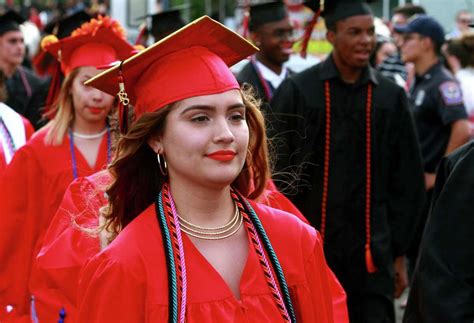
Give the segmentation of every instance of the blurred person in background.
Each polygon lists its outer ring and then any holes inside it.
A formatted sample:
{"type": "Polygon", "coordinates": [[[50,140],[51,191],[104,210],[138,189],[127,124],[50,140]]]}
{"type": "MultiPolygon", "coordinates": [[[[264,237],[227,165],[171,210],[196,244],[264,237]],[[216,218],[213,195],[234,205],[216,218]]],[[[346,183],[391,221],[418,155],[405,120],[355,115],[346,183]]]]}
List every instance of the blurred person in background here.
{"type": "MultiPolygon", "coordinates": [[[[255,91],[258,98],[262,99],[264,102],[269,103],[273,96],[274,92],[285,78],[287,78],[292,72],[282,64],[289,60],[292,51],[293,39],[293,28],[290,22],[288,12],[286,5],[283,1],[275,1],[266,3],[251,5],[249,9],[249,25],[250,38],[255,45],[260,49],[242,69],[236,76],[240,84],[247,83],[251,85],[255,91]]],[[[266,108],[267,104],[262,107],[266,108]]]]}
{"type": "Polygon", "coordinates": [[[85,81],[100,72],[97,68],[129,57],[135,49],[126,41],[123,28],[108,16],[85,24],[70,36],[61,40],[51,36],[44,44],[45,48],[60,61],[62,71],[66,76],[59,93],[54,109],[50,111],[51,119],[48,124],[36,133],[31,140],[18,151],[0,179],[0,230],[0,299],[0,311],[10,306],[9,316],[14,319],[29,318],[35,322],[36,312],[42,321],[52,322],[58,318],[57,312],[44,310],[39,305],[37,313],[30,288],[32,265],[41,245],[44,235],[68,185],[77,177],[90,175],[104,168],[110,160],[112,153],[110,127],[107,120],[114,102],[114,97],[96,89],[84,85],[85,81]]]}
{"type": "Polygon", "coordinates": [[[396,54],[398,50],[395,44],[389,38],[377,35],[375,48],[371,55],[370,62],[372,66],[376,68],[388,57],[396,54]]]}
{"type": "Polygon", "coordinates": [[[455,17],[455,26],[453,30],[449,33],[446,35],[446,39],[458,38],[462,36],[462,35],[470,30],[470,24],[474,23],[472,13],[468,10],[462,10],[458,11],[455,17]]]}
{"type": "Polygon", "coordinates": [[[446,61],[448,64],[451,70],[460,84],[463,96],[464,103],[469,120],[470,126],[470,132],[471,138],[474,138],[474,32],[469,32],[464,34],[459,38],[451,39],[447,41],[444,52],[446,61]]]}
{"type": "Polygon", "coordinates": [[[471,141],[441,160],[438,170],[430,212],[424,233],[419,255],[404,316],[403,323],[444,323],[448,322],[465,323],[474,323],[474,237],[472,233],[474,229],[473,205],[474,197],[474,141],[471,141]]]}
{"type": "Polygon", "coordinates": [[[425,9],[421,6],[410,4],[406,4],[406,5],[394,8],[393,15],[390,24],[390,30],[391,30],[394,43],[397,47],[398,51],[395,53],[387,57],[377,68],[382,75],[390,79],[408,91],[409,88],[414,76],[413,66],[411,63],[407,63],[402,60],[400,51],[403,40],[402,35],[393,28],[397,26],[405,25],[412,16],[425,13],[425,9]]]}
{"type": "Polygon", "coordinates": [[[15,152],[22,146],[23,146],[35,131],[28,120],[3,103],[6,101],[7,93],[5,83],[5,77],[2,71],[0,69],[0,176],[11,161],[15,152]]]}
{"type": "Polygon", "coordinates": [[[375,29],[372,11],[364,1],[326,1],[323,14],[328,30],[326,36],[333,46],[333,51],[325,61],[286,79],[277,90],[271,103],[270,126],[271,139],[276,148],[275,182],[279,187],[321,233],[328,263],[347,292],[350,322],[395,322],[393,297],[399,297],[408,283],[403,257],[411,241],[424,198],[422,165],[416,134],[405,91],[378,73],[368,62],[375,45],[375,29]]]}
{"type": "Polygon", "coordinates": [[[17,112],[27,118],[36,129],[41,126],[41,115],[47,94],[49,82],[41,79],[32,71],[21,65],[25,57],[25,50],[24,37],[19,27],[25,20],[17,13],[11,10],[0,16],[0,68],[6,76],[6,84],[8,97],[5,103],[17,112]]]}
{"type": "Polygon", "coordinates": [[[396,31],[403,34],[402,57],[404,61],[413,63],[415,70],[415,79],[410,89],[410,101],[420,144],[423,161],[425,184],[427,195],[423,216],[417,228],[416,236],[408,254],[411,274],[413,272],[420,242],[428,213],[434,186],[438,164],[442,157],[448,154],[469,140],[469,126],[460,85],[449,71],[445,68],[440,60],[442,46],[445,40],[445,34],[443,28],[437,20],[427,15],[419,15],[414,19],[410,20],[409,24],[402,26],[395,26],[396,31]]]}

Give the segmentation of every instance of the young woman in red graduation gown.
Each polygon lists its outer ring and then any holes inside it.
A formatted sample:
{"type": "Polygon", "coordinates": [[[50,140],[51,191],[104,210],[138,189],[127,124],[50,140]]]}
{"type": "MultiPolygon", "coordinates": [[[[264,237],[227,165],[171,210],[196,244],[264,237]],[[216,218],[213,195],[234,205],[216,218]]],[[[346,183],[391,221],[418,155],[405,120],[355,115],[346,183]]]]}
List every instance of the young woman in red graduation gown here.
{"type": "Polygon", "coordinates": [[[120,26],[109,18],[100,18],[84,25],[67,38],[45,44],[45,49],[57,57],[65,77],[58,98],[56,108],[52,111],[53,119],[16,153],[11,163],[2,176],[0,184],[0,201],[1,207],[0,224],[0,312],[9,312],[8,316],[18,321],[20,317],[30,320],[30,313],[35,314],[33,298],[28,289],[32,262],[39,250],[43,237],[69,183],[75,178],[89,175],[104,168],[111,155],[111,141],[107,118],[114,102],[113,96],[83,84],[85,81],[99,72],[98,67],[129,57],[134,49],[126,40],[120,26]]]}
{"type": "Polygon", "coordinates": [[[120,89],[127,91],[138,118],[126,135],[120,139],[115,159],[110,167],[113,183],[107,191],[109,202],[104,214],[112,242],[82,268],[79,290],[79,322],[207,322],[296,322],[344,322],[346,318],[344,292],[326,265],[320,239],[316,231],[293,215],[253,202],[264,190],[269,176],[268,159],[263,117],[251,97],[241,91],[237,82],[228,67],[254,52],[254,47],[228,29],[204,16],[180,31],[91,80],[87,83],[109,93],[118,93],[117,77],[124,80],[120,89]],[[338,311],[334,311],[334,297],[339,299],[338,311]]]}

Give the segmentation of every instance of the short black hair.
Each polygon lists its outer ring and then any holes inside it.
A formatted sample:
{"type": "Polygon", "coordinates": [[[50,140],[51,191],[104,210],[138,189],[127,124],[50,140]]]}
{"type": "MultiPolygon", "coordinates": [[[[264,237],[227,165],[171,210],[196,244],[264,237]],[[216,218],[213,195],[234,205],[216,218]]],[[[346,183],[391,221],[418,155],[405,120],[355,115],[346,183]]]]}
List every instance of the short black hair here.
{"type": "Polygon", "coordinates": [[[426,10],[422,6],[410,4],[405,5],[394,8],[393,12],[394,16],[396,14],[400,14],[406,17],[407,19],[415,15],[420,14],[426,14],[426,10]]]}

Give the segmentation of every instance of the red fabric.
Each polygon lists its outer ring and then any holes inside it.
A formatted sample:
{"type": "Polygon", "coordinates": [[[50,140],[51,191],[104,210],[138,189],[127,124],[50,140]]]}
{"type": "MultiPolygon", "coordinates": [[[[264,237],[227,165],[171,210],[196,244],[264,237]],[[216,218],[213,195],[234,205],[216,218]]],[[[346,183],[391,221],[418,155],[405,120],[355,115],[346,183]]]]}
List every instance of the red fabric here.
{"type": "Polygon", "coordinates": [[[56,42],[51,42],[45,46],[45,50],[57,58],[61,63],[61,68],[64,74],[67,75],[76,68],[82,66],[103,66],[119,60],[123,60],[129,57],[135,48],[113,30],[105,26],[99,28],[95,32],[91,29],[89,33],[83,33],[79,35],[66,37],[56,42]]]}
{"type": "Polygon", "coordinates": [[[219,93],[234,89],[241,89],[235,77],[226,64],[223,59],[205,47],[193,46],[192,47],[180,50],[163,57],[159,59],[145,70],[143,75],[139,79],[135,87],[137,99],[135,110],[137,118],[142,114],[146,112],[153,112],[171,103],[176,102],[189,97],[219,93]]]}
{"type": "MultiPolygon", "coordinates": [[[[67,187],[73,179],[69,139],[65,138],[63,143],[57,146],[45,145],[44,140],[46,132],[44,128],[38,132],[27,144],[17,151],[12,161],[3,174],[0,180],[0,242],[0,307],[3,308],[7,304],[15,305],[17,314],[29,315],[29,296],[28,285],[32,263],[40,248],[45,233],[59,205],[67,187]]],[[[107,161],[107,140],[105,136],[100,147],[95,167],[91,168],[78,149],[75,149],[78,176],[87,176],[103,168],[107,161]]]]}
{"type": "Polygon", "coordinates": [[[76,300],[78,276],[83,264],[100,251],[100,245],[97,238],[81,230],[81,228],[96,228],[98,224],[98,217],[99,211],[107,202],[104,191],[110,182],[110,175],[106,170],[87,177],[78,178],[68,187],[62,202],[49,227],[32,271],[30,286],[31,293],[36,296],[36,310],[40,322],[53,322],[58,319],[60,310],[64,308],[67,315],[67,322],[74,322],[76,318],[76,300]]]}
{"type": "Polygon", "coordinates": [[[31,138],[35,131],[33,127],[29,121],[29,120],[23,117],[22,118],[23,124],[25,129],[26,141],[27,141],[31,138]]]}
{"type": "Polygon", "coordinates": [[[285,195],[281,193],[275,185],[272,180],[268,180],[266,189],[260,197],[259,196],[258,202],[269,206],[295,215],[306,224],[310,224],[306,218],[298,209],[285,195]]]}
{"type": "MultiPolygon", "coordinates": [[[[79,322],[167,322],[168,313],[167,276],[163,245],[153,204],[121,232],[116,240],[88,263],[82,270],[78,294],[79,314],[79,322]]],[[[284,212],[258,204],[251,203],[260,218],[271,241],[282,266],[290,290],[298,321],[303,322],[348,322],[344,291],[326,264],[320,237],[314,229],[284,212]]],[[[183,234],[183,239],[187,268],[188,286],[186,322],[281,322],[282,318],[269,289],[254,249],[250,242],[248,258],[240,282],[241,299],[237,301],[221,277],[194,246],[187,236],[183,234]]]]}
{"type": "MultiPolygon", "coordinates": [[[[85,178],[80,178],[71,183],[56,214],[53,219],[43,241],[43,245],[39,253],[34,267],[30,286],[31,292],[36,298],[36,309],[39,320],[49,322],[57,319],[60,309],[64,307],[67,314],[68,322],[73,322],[77,319],[76,298],[79,272],[85,262],[99,252],[99,241],[79,230],[78,226],[72,225],[73,221],[83,227],[95,227],[98,223],[97,217],[100,208],[106,204],[104,191],[111,181],[110,174],[106,171],[102,171],[85,178]]],[[[297,216],[304,221],[306,220],[291,202],[282,195],[270,181],[262,203],[289,212],[294,211],[297,216]]]]}
{"type": "Polygon", "coordinates": [[[120,90],[118,81],[119,69],[123,74],[125,89],[131,104],[135,107],[135,114],[137,118],[145,112],[152,112],[169,104],[190,97],[202,95],[221,93],[231,89],[236,89],[240,88],[235,78],[229,70],[230,67],[258,50],[254,46],[232,31],[208,17],[204,16],[189,24],[172,35],[163,39],[118,65],[105,71],[100,76],[90,79],[86,84],[115,96],[120,90]]]}

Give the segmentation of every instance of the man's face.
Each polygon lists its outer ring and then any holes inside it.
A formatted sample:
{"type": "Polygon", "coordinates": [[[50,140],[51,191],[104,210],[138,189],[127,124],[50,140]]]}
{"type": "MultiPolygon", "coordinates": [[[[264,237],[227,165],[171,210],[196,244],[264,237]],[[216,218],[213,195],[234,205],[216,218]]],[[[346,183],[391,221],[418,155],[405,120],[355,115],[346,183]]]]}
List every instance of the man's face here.
{"type": "Polygon", "coordinates": [[[260,55],[263,55],[267,60],[276,65],[281,65],[289,59],[294,41],[293,36],[293,28],[288,18],[275,22],[267,23],[259,27],[252,35],[255,42],[260,49],[260,55]]]}
{"type": "Polygon", "coordinates": [[[403,35],[399,33],[397,33],[394,29],[395,26],[399,26],[406,25],[408,21],[407,17],[401,14],[397,13],[398,14],[394,14],[391,20],[390,24],[390,28],[392,36],[394,40],[395,45],[399,48],[401,48],[403,41],[403,35]]]}
{"type": "Polygon", "coordinates": [[[370,56],[375,46],[375,30],[373,18],[371,15],[357,15],[337,22],[335,31],[328,31],[327,38],[334,48],[334,54],[339,61],[346,66],[354,68],[361,68],[367,66],[369,61],[370,56]]]}
{"type": "Polygon", "coordinates": [[[464,32],[468,31],[469,29],[469,24],[472,23],[472,18],[473,18],[471,14],[467,12],[462,12],[464,13],[460,13],[456,20],[456,21],[459,31],[464,32]]]}
{"type": "Polygon", "coordinates": [[[402,60],[405,62],[416,62],[422,57],[424,52],[428,51],[428,43],[429,39],[426,37],[417,33],[408,33],[403,35],[403,43],[401,48],[402,60]]]}
{"type": "Polygon", "coordinates": [[[3,64],[12,65],[17,65],[21,64],[24,58],[25,52],[25,48],[23,35],[21,31],[9,31],[0,36],[0,59],[3,64]]]}

